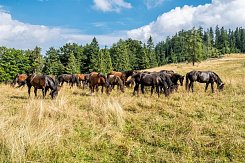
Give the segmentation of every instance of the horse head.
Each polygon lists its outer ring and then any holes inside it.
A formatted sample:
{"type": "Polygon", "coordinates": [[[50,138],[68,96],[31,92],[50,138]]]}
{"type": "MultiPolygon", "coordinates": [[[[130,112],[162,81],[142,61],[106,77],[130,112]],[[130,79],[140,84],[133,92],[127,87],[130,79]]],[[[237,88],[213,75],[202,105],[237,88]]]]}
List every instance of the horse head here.
{"type": "Polygon", "coordinates": [[[226,84],[222,83],[218,85],[218,88],[221,92],[222,90],[223,92],[224,86],[226,84]]]}

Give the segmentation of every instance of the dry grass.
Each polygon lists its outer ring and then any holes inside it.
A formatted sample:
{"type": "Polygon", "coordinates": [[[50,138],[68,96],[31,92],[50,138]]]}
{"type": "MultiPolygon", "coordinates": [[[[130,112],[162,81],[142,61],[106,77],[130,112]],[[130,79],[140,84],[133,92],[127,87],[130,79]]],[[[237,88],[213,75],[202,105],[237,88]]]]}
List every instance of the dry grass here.
{"type": "Polygon", "coordinates": [[[43,100],[40,93],[37,99],[32,96],[29,100],[27,93],[27,88],[17,89],[2,85],[0,87],[0,162],[26,162],[30,161],[39,162],[162,162],[245,162],[245,156],[245,87],[245,55],[228,55],[221,59],[205,61],[194,67],[189,64],[172,64],[151,70],[156,71],[160,69],[172,69],[183,74],[191,70],[212,70],[218,73],[226,85],[224,91],[212,94],[210,90],[205,94],[203,84],[194,84],[195,93],[187,93],[182,86],[178,92],[167,98],[163,96],[158,99],[156,94],[152,97],[148,94],[133,98],[131,88],[124,93],[114,91],[111,96],[99,93],[93,96],[89,96],[89,91],[76,88],[70,89],[64,86],[55,101],[49,97],[43,100]]]}

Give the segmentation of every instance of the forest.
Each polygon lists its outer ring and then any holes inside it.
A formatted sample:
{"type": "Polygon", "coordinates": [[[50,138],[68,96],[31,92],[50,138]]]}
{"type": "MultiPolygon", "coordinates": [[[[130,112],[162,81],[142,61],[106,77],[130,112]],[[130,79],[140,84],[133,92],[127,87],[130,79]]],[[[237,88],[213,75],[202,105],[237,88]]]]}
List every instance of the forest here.
{"type": "Polygon", "coordinates": [[[170,63],[188,62],[193,64],[209,58],[216,58],[229,53],[245,53],[245,29],[238,26],[235,30],[227,29],[217,26],[215,29],[211,28],[205,30],[201,27],[188,30],[181,30],[171,37],[167,37],[164,41],[154,44],[152,36],[150,36],[146,43],[136,40],[130,38],[126,40],[121,39],[110,47],[100,47],[98,41],[94,37],[90,44],[80,45],[76,43],[67,43],[59,48],[50,47],[45,54],[41,54],[42,50],[38,45],[34,49],[24,50],[17,49],[0,46],[0,82],[12,80],[16,74],[24,73],[28,72],[33,73],[37,73],[57,75],[65,73],[73,74],[76,73],[87,73],[95,71],[98,72],[106,73],[113,70],[119,71],[132,70],[140,70],[164,65],[170,63]]]}

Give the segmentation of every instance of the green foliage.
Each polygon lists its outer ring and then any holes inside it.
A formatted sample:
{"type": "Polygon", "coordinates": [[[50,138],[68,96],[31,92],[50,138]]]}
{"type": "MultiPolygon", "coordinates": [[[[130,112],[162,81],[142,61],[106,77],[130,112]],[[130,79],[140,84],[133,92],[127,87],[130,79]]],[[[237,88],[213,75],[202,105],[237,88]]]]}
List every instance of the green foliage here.
{"type": "Polygon", "coordinates": [[[7,80],[12,80],[16,74],[28,72],[33,73],[41,73],[57,75],[63,73],[89,73],[93,71],[106,73],[112,70],[122,71],[134,69],[145,69],[171,63],[186,62],[184,61],[192,62],[193,66],[197,62],[204,60],[208,58],[219,57],[223,54],[230,53],[245,53],[245,29],[241,28],[237,28],[233,31],[232,29],[227,30],[223,27],[216,26],[214,31],[212,27],[206,30],[202,28],[187,30],[181,30],[171,37],[167,37],[166,40],[159,42],[154,47],[153,39],[151,35],[144,45],[141,41],[130,39],[124,40],[120,39],[117,43],[115,43],[109,48],[100,49],[98,41],[95,38],[89,43],[84,46],[73,43],[68,43],[58,49],[54,49],[53,47],[46,51],[46,55],[41,55],[41,48],[39,47],[29,50],[18,50],[4,47],[0,47],[0,82],[7,80]]]}
{"type": "Polygon", "coordinates": [[[76,61],[76,59],[73,53],[72,52],[69,56],[68,61],[68,63],[66,67],[65,68],[65,72],[69,74],[72,74],[79,73],[80,69],[79,71],[79,66],[76,61]]]}
{"type": "Polygon", "coordinates": [[[58,75],[63,73],[64,69],[63,65],[61,64],[58,52],[58,50],[57,50],[52,47],[46,52],[45,61],[44,73],[49,74],[58,75]]]}
{"type": "Polygon", "coordinates": [[[147,42],[147,56],[149,60],[149,63],[151,68],[153,67],[157,67],[158,65],[156,58],[156,54],[155,53],[153,40],[151,36],[150,36],[147,42]]]}

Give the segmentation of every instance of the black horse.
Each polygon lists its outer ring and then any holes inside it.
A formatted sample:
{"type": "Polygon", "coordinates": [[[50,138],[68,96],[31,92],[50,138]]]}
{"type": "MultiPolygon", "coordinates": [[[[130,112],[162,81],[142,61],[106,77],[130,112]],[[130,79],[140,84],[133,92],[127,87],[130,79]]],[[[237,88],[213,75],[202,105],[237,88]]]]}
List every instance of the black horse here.
{"type": "Polygon", "coordinates": [[[64,83],[64,82],[68,83],[72,88],[75,83],[77,86],[81,86],[81,84],[77,76],[73,74],[61,74],[63,75],[59,75],[57,78],[57,79],[59,83],[59,85],[60,83],[62,87],[64,83]]]}
{"type": "Polygon", "coordinates": [[[217,85],[217,87],[219,90],[223,90],[224,86],[224,84],[220,78],[215,72],[209,71],[191,71],[186,74],[186,90],[190,91],[190,87],[192,89],[192,93],[194,91],[193,88],[193,83],[196,81],[202,83],[206,83],[205,92],[211,82],[211,84],[212,93],[214,93],[214,87],[213,89],[214,81],[217,85]],[[190,84],[189,82],[190,80],[190,84]]]}
{"type": "Polygon", "coordinates": [[[32,85],[34,88],[34,93],[36,97],[37,95],[37,89],[42,89],[43,98],[45,98],[46,94],[49,89],[51,89],[51,93],[50,94],[52,98],[52,99],[56,97],[60,88],[58,85],[58,80],[54,81],[54,79],[47,75],[41,75],[31,74],[33,75],[29,75],[25,81],[26,82],[22,82],[18,87],[21,87],[23,83],[24,84],[26,83],[28,87],[28,94],[30,98],[30,93],[32,85]]]}
{"type": "Polygon", "coordinates": [[[169,75],[171,80],[174,85],[176,92],[178,89],[178,85],[179,87],[178,80],[180,84],[182,86],[183,86],[184,76],[181,75],[177,73],[172,73],[174,74],[167,74],[169,75]]]}
{"type": "Polygon", "coordinates": [[[156,91],[159,98],[160,93],[160,89],[158,89],[162,86],[164,89],[165,96],[169,96],[168,87],[166,80],[161,77],[158,73],[143,73],[139,72],[131,76],[133,80],[134,78],[135,84],[133,95],[135,95],[137,91],[137,95],[139,92],[139,85],[141,85],[141,90],[144,95],[144,87],[147,86],[151,86],[151,94],[152,96],[155,87],[156,87],[156,91]]]}

